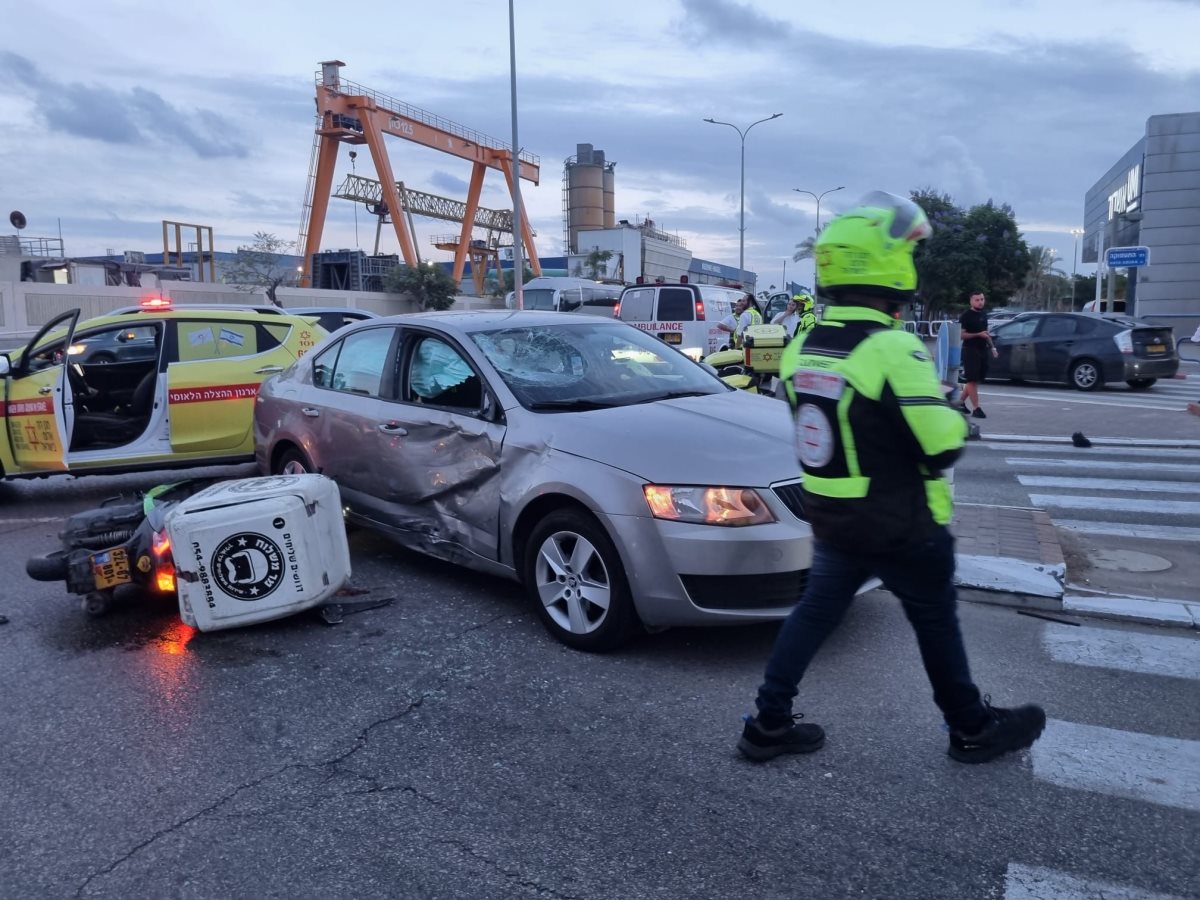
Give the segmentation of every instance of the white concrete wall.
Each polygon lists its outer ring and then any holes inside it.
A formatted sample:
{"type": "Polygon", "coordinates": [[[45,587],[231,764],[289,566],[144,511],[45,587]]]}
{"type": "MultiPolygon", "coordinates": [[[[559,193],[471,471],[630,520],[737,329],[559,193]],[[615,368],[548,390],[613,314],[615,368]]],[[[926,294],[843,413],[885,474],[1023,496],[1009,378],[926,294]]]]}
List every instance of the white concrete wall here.
{"type": "MultiPolygon", "coordinates": [[[[262,305],[268,301],[262,291],[246,292],[224,284],[189,282],[169,282],[159,291],[150,292],[143,288],[48,284],[32,282],[0,281],[0,346],[9,348],[21,345],[35,334],[40,326],[58,314],[77,308],[81,310],[81,320],[101,315],[121,307],[136,305],[147,294],[166,296],[179,305],[191,303],[207,304],[262,305]]],[[[280,287],[276,294],[284,306],[326,306],[356,308],[387,315],[418,312],[415,302],[406,295],[280,287]]],[[[461,296],[456,299],[455,309],[486,309],[504,306],[503,302],[484,298],[461,296]]]]}

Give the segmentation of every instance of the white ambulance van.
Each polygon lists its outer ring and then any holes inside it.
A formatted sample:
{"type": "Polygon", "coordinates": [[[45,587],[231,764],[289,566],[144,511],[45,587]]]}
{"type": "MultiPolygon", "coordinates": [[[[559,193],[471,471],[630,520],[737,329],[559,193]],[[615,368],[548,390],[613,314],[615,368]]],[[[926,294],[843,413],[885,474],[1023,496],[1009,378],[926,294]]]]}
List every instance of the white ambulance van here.
{"type": "Polygon", "coordinates": [[[695,284],[682,280],[676,283],[639,284],[624,288],[616,312],[617,318],[658,337],[696,359],[700,359],[729,346],[730,334],[716,327],[721,321],[732,315],[734,305],[746,292],[739,289],[703,284],[695,284]]]}

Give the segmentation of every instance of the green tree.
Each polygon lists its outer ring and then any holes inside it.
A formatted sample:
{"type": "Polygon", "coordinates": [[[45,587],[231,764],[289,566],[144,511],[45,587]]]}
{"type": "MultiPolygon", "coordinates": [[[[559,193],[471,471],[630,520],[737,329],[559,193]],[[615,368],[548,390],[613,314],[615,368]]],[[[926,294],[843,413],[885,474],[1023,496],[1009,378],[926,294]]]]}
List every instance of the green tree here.
{"type": "Polygon", "coordinates": [[[917,268],[919,293],[929,319],[951,317],[965,306],[965,299],[971,291],[980,289],[984,282],[986,269],[981,246],[967,229],[965,212],[953,202],[950,196],[928,187],[911,193],[911,198],[925,211],[933,230],[931,237],[919,243],[914,254],[914,262],[917,268]]]}
{"type": "Polygon", "coordinates": [[[443,267],[436,265],[421,265],[413,267],[401,265],[389,270],[384,279],[385,289],[391,292],[408,294],[415,299],[422,310],[445,310],[453,306],[459,287],[453,278],[443,267]]]}
{"type": "Polygon", "coordinates": [[[815,251],[816,234],[805,238],[800,242],[795,245],[795,251],[793,255],[793,261],[798,262],[813,258],[815,251]]]}
{"type": "Polygon", "coordinates": [[[239,246],[234,263],[225,270],[224,280],[240,291],[251,293],[262,290],[271,304],[277,307],[282,305],[277,298],[276,291],[282,284],[296,284],[296,270],[285,257],[294,251],[295,242],[283,240],[271,233],[261,231],[254,233],[252,244],[239,246]]]}
{"type": "Polygon", "coordinates": [[[1006,306],[1011,296],[1022,287],[1030,267],[1029,250],[1020,233],[1012,208],[1007,204],[996,206],[990,199],[987,203],[974,206],[968,211],[963,226],[979,246],[984,268],[984,283],[979,286],[987,295],[989,304],[993,306],[1006,306]]]}
{"type": "Polygon", "coordinates": [[[607,276],[607,264],[613,257],[613,251],[609,250],[602,250],[595,248],[585,256],[584,263],[587,267],[590,273],[590,277],[596,281],[607,276]]]}

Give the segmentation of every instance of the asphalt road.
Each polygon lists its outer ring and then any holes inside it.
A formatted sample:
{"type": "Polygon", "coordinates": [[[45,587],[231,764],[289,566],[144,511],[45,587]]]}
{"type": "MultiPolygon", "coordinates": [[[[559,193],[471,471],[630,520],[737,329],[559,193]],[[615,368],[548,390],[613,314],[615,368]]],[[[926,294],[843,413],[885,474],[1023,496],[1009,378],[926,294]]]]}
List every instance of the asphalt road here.
{"type": "Polygon", "coordinates": [[[964,605],[961,614],[977,680],[999,705],[1038,699],[1053,720],[1036,750],[979,768],[953,764],[904,617],[890,595],[876,591],[859,602],[809,674],[799,708],[829,731],[828,745],[816,755],[757,766],[738,759],[733,748],[776,629],[676,630],[646,637],[615,656],[589,656],[566,649],[545,635],[516,587],[414,556],[362,531],[352,537],[355,586],[394,603],[327,626],[311,615],[230,632],[193,634],[169,607],[131,599],[104,619],[88,619],[56,586],[26,580],[22,560],[51,546],[60,516],[157,479],[143,476],[0,484],[0,529],[5,539],[0,636],[0,834],[0,897],[852,897],[941,898],[1074,896],[1200,896],[1194,841],[1200,821],[1196,641],[1150,628],[1061,625],[996,607],[964,605]]]}

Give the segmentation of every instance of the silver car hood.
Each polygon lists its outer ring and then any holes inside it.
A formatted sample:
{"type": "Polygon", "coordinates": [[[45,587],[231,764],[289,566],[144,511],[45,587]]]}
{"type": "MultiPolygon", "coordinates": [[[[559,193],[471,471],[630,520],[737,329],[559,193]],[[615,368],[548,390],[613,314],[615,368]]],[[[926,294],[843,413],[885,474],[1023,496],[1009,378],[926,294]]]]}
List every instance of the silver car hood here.
{"type": "Polygon", "coordinates": [[[800,466],[795,452],[792,422],[787,405],[780,401],[739,391],[720,394],[661,401],[572,414],[539,413],[535,415],[549,445],[554,449],[615,466],[655,484],[733,484],[758,487],[800,476],[800,466]]]}

